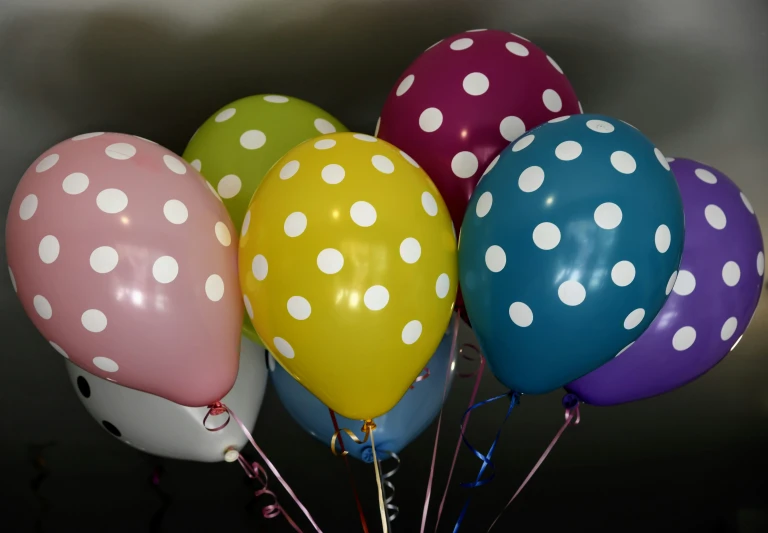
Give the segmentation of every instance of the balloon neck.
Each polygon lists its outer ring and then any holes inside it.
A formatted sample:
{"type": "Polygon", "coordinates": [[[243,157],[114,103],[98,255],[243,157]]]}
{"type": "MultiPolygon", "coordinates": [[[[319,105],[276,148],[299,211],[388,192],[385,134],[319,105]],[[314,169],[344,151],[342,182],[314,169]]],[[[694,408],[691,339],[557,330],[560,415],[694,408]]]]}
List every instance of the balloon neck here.
{"type": "Polygon", "coordinates": [[[377,426],[374,421],[370,419],[365,421],[364,422],[361,431],[366,435],[366,439],[369,436],[371,431],[376,430],[377,426]]]}
{"type": "Polygon", "coordinates": [[[563,397],[562,402],[562,406],[566,409],[572,409],[578,406],[581,401],[577,395],[572,393],[568,393],[563,397]]]}

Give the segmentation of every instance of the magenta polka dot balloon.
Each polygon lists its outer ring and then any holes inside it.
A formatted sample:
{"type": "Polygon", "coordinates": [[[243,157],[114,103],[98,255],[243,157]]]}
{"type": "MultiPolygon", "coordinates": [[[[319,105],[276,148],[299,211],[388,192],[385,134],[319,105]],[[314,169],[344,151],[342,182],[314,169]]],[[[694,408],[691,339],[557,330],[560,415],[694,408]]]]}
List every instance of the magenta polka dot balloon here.
{"type": "Polygon", "coordinates": [[[542,50],[524,38],[508,32],[493,30],[475,30],[452,36],[432,46],[419,56],[404,72],[389,95],[381,115],[377,135],[408,153],[423,167],[439,189],[449,208],[455,227],[459,229],[470,197],[479,179],[503,148],[527,131],[553,118],[580,113],[580,106],[574,91],[559,65],[542,50]]]}

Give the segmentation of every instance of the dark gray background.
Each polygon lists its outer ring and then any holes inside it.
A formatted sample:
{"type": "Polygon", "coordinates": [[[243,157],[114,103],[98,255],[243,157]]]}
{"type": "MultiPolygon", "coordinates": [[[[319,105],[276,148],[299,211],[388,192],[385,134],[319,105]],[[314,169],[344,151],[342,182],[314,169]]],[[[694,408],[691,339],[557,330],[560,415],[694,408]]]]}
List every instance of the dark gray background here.
{"type": "MultiPolygon", "coordinates": [[[[586,110],[616,116],[642,129],[666,155],[696,158],[725,171],[743,188],[766,227],[768,149],[768,3],[764,0],[486,0],[478,1],[442,0],[4,0],[0,2],[0,209],[5,213],[18,178],[39,153],[66,137],[94,130],[121,131],[150,138],[179,152],[198,125],[222,104],[246,95],[263,92],[291,94],[321,105],[354,130],[371,132],[386,94],[402,70],[427,46],[452,33],[481,26],[508,30],[527,36],[556,59],[570,78],[586,110]]],[[[768,315],[765,299],[743,341],[724,363],[693,384],[665,396],[619,407],[582,409],[583,423],[570,431],[521,498],[502,520],[498,531],[641,532],[768,532],[768,364],[764,358],[768,315]]],[[[0,443],[0,520],[11,531],[146,532],[162,501],[146,481],[155,465],[165,465],[161,483],[169,504],[158,531],[288,531],[285,521],[262,519],[236,465],[205,465],[153,459],[111,438],[85,412],[71,389],[62,361],[27,320],[7,280],[0,284],[2,439],[0,443]],[[47,470],[34,467],[40,445],[51,443],[42,453],[47,470]],[[47,471],[39,488],[33,481],[47,471]]],[[[343,463],[292,423],[270,389],[256,429],[256,438],[328,532],[360,530],[343,463]]],[[[505,427],[496,457],[498,476],[490,485],[477,490],[463,531],[484,531],[561,424],[560,393],[527,398],[505,427]]],[[[402,512],[394,531],[418,531],[434,427],[403,452],[403,468],[395,479],[402,512]]],[[[440,493],[471,384],[459,379],[448,401],[437,478],[440,493]]],[[[504,406],[496,405],[473,414],[469,438],[481,448],[488,446],[503,415],[504,406]]],[[[354,464],[372,532],[378,530],[372,466],[354,464]]],[[[466,491],[453,487],[442,526],[449,532],[466,491]]],[[[456,480],[470,481],[480,463],[463,450],[456,480]]],[[[480,399],[502,391],[490,374],[483,382],[480,399]]],[[[301,517],[284,494],[281,498],[297,520],[301,517]]]]}

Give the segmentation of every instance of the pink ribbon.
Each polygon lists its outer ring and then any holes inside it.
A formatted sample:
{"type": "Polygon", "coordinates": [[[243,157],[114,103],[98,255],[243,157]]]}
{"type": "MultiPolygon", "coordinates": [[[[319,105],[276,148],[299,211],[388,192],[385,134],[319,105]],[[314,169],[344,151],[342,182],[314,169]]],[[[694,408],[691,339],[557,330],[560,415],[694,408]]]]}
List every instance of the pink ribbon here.
{"type": "Polygon", "coordinates": [[[264,462],[272,472],[305,515],[317,533],[323,533],[306,508],[301,502],[287,483],[282,477],[276,468],[256,443],[250,432],[247,428],[234,412],[221,402],[216,402],[209,407],[209,410],[203,420],[204,427],[209,431],[214,432],[223,429],[230,422],[230,417],[235,420],[251,444],[259,454],[264,462]],[[227,420],[221,425],[214,428],[207,428],[206,423],[209,416],[215,416],[226,413],[228,416],[227,420]]]}
{"type": "Polygon", "coordinates": [[[578,402],[574,407],[565,409],[565,422],[558,431],[555,436],[517,490],[504,508],[495,519],[487,531],[490,532],[493,527],[501,516],[521,492],[548,456],[566,429],[572,422],[577,426],[580,422],[580,414],[578,402]]]}

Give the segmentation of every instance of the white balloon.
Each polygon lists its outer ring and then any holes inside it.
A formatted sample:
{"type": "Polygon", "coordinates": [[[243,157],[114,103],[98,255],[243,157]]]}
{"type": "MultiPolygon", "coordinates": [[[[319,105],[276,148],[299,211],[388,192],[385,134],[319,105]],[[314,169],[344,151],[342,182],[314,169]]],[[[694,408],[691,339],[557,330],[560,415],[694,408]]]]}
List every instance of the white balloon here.
{"type": "MultiPolygon", "coordinates": [[[[247,438],[233,418],[225,428],[215,432],[208,432],[201,423],[208,410],[206,407],[186,407],[157,396],[136,390],[96,377],[65,359],[71,383],[85,408],[104,429],[123,442],[145,452],[163,457],[204,462],[224,461],[226,451],[231,448],[241,450],[247,442],[247,438]]],[[[239,372],[234,386],[222,400],[251,431],[255,425],[266,387],[268,374],[265,362],[266,350],[243,337],[241,342],[239,372]]],[[[207,426],[214,429],[227,419],[225,414],[208,418],[207,426]]]]}

